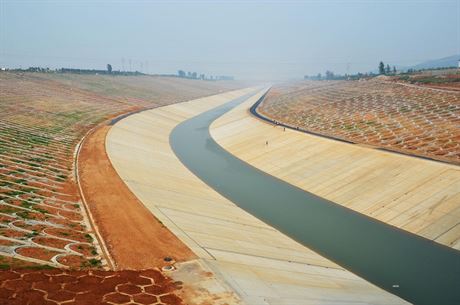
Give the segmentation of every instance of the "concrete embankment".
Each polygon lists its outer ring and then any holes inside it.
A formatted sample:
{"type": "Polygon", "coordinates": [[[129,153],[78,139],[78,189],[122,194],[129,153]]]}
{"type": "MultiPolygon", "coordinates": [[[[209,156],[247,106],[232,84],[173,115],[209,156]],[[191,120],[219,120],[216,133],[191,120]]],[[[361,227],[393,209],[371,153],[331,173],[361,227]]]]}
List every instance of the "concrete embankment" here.
{"type": "Polygon", "coordinates": [[[460,167],[443,163],[416,158],[322,138],[266,123],[251,115],[248,110],[252,105],[252,101],[247,101],[216,120],[211,126],[211,134],[218,144],[238,158],[267,173],[309,192],[386,223],[456,249],[460,251],[460,167]]]}
{"type": "MultiPolygon", "coordinates": [[[[183,281],[190,288],[185,292],[191,304],[199,304],[201,300],[213,298],[213,304],[332,304],[406,304],[402,300],[370,284],[300,244],[246,212],[208,186],[188,170],[179,160],[170,147],[169,138],[171,131],[180,123],[196,115],[249,93],[254,89],[248,89],[150,110],[123,119],[112,127],[106,140],[107,152],[118,174],[140,201],[200,258],[193,261],[176,265],[177,269],[169,274],[176,279],[183,281]]],[[[261,95],[263,90],[251,99],[251,104],[261,95]]]]}

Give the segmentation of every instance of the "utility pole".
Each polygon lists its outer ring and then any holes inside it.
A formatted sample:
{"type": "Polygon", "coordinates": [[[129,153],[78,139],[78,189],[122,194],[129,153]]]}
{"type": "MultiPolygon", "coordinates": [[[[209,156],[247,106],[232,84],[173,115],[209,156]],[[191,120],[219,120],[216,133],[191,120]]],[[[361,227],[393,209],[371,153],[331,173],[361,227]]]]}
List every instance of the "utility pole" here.
{"type": "Polygon", "coordinates": [[[457,77],[460,73],[460,58],[458,61],[457,72],[457,77]]]}

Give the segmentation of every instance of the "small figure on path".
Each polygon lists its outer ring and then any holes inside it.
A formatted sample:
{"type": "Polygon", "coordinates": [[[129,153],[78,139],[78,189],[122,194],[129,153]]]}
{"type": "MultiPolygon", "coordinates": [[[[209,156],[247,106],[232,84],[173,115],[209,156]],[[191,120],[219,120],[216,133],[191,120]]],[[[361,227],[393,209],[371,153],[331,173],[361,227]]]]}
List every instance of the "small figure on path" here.
{"type": "Polygon", "coordinates": [[[266,141],[266,145],[268,145],[268,141],[266,141]]]}

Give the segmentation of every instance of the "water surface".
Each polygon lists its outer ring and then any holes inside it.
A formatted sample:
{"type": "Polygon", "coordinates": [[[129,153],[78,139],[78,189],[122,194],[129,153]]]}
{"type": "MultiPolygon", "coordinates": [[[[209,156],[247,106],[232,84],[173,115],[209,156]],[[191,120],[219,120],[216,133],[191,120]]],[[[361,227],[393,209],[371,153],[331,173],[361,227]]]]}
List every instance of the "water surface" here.
{"type": "Polygon", "coordinates": [[[226,151],[213,140],[209,132],[209,126],[217,118],[247,99],[249,95],[234,100],[203,113],[179,124],[170,135],[171,146],[181,162],[208,185],[240,207],[311,249],[374,284],[414,304],[439,305],[460,305],[460,251],[455,250],[373,219],[307,192],[263,172],[242,161],[226,151]]]}

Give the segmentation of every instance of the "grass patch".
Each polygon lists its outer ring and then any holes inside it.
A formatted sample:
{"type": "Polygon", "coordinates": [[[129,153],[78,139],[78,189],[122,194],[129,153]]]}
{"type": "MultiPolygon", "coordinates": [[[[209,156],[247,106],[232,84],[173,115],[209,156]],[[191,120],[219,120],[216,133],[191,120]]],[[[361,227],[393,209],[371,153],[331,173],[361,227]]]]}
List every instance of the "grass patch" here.
{"type": "Polygon", "coordinates": [[[89,260],[83,263],[82,262],[82,267],[97,267],[102,265],[102,264],[101,260],[96,259],[92,258],[94,259],[89,259],[89,260]]]}
{"type": "Polygon", "coordinates": [[[50,141],[49,140],[48,138],[41,136],[33,135],[28,138],[29,142],[33,143],[34,144],[38,144],[48,146],[50,141]]]}
{"type": "Polygon", "coordinates": [[[35,207],[37,206],[33,207],[34,210],[39,212],[43,214],[49,213],[48,212],[48,211],[39,207],[35,207]]]}
{"type": "Polygon", "coordinates": [[[11,182],[7,181],[0,181],[0,186],[10,186],[13,184],[11,182]]]}
{"type": "Polygon", "coordinates": [[[31,219],[30,214],[28,211],[20,211],[16,213],[16,215],[24,219],[31,219]]]}
{"type": "Polygon", "coordinates": [[[400,107],[398,110],[402,113],[406,113],[411,111],[409,107],[403,106],[404,107],[400,107]]]}
{"type": "Polygon", "coordinates": [[[35,189],[31,188],[23,188],[22,186],[21,190],[22,192],[27,193],[34,193],[35,191],[35,189]]]}
{"type": "Polygon", "coordinates": [[[82,119],[85,115],[86,113],[82,111],[73,111],[75,112],[64,113],[60,113],[58,114],[68,119],[75,120],[73,121],[78,121],[82,119]]]}
{"type": "Polygon", "coordinates": [[[20,205],[22,206],[20,207],[29,208],[29,209],[35,204],[27,201],[22,201],[20,205]]]}
{"type": "Polygon", "coordinates": [[[9,191],[3,194],[14,197],[18,195],[21,195],[25,193],[22,191],[9,191]]]}
{"type": "Polygon", "coordinates": [[[3,205],[1,205],[0,208],[0,212],[7,214],[12,214],[18,211],[18,210],[13,208],[9,206],[3,205]]]}
{"type": "Polygon", "coordinates": [[[28,233],[25,235],[27,238],[31,238],[37,236],[38,234],[39,233],[35,231],[32,233],[28,233]]]}
{"type": "Polygon", "coordinates": [[[365,124],[369,126],[374,126],[378,124],[374,121],[365,121],[365,124]]]}
{"type": "Polygon", "coordinates": [[[30,158],[29,161],[40,163],[44,161],[43,159],[38,157],[33,157],[35,158],[30,158]]]}
{"type": "Polygon", "coordinates": [[[12,267],[8,264],[0,264],[0,270],[7,270],[11,268],[12,267]]]}
{"type": "Polygon", "coordinates": [[[32,266],[24,267],[24,269],[39,270],[44,270],[55,269],[55,267],[48,265],[34,265],[36,266],[32,266]]]}
{"type": "Polygon", "coordinates": [[[355,128],[355,126],[351,125],[345,125],[341,128],[347,130],[354,130],[355,128]]]}
{"type": "Polygon", "coordinates": [[[85,237],[88,241],[89,242],[93,242],[93,237],[89,234],[88,233],[84,235],[85,237]]]}
{"type": "Polygon", "coordinates": [[[56,268],[48,265],[41,265],[24,261],[22,260],[17,259],[4,256],[0,256],[0,270],[17,269],[41,270],[51,269],[55,269],[56,268]]]}

